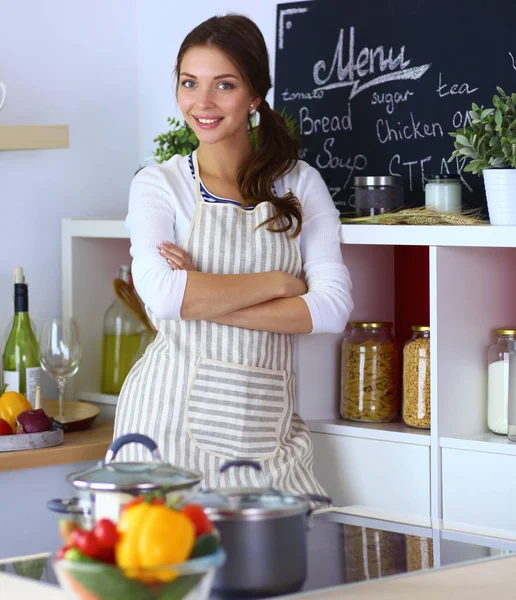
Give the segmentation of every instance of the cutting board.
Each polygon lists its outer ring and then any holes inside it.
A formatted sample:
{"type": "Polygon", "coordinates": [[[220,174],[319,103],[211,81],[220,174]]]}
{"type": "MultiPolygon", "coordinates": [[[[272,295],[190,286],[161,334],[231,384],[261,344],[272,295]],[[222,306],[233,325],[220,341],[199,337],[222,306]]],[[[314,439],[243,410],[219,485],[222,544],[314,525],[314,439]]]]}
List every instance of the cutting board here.
{"type": "Polygon", "coordinates": [[[27,434],[16,434],[0,436],[0,452],[8,452],[13,451],[35,449],[62,445],[64,437],[62,429],[54,428],[53,430],[44,432],[27,434]]]}

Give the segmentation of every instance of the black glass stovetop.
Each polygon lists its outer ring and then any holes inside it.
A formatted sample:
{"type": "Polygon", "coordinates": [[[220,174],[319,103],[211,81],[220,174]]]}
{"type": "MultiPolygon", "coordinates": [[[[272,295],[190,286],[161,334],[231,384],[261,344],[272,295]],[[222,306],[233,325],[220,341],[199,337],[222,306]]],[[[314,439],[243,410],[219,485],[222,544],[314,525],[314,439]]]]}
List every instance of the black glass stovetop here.
{"type": "MultiPolygon", "coordinates": [[[[306,582],[300,591],[305,592],[419,571],[423,569],[430,569],[516,553],[516,542],[472,535],[450,531],[439,531],[426,528],[336,513],[327,513],[313,518],[312,526],[307,536],[308,558],[308,570],[306,582]]],[[[51,563],[51,553],[24,558],[0,560],[0,571],[58,585],[51,563]]]]}

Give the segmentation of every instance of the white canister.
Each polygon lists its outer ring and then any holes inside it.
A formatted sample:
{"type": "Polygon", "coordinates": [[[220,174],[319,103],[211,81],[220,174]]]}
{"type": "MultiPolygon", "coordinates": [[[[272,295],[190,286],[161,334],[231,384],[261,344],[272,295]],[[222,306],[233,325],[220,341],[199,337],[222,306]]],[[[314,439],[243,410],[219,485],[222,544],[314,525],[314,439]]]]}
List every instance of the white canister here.
{"type": "Polygon", "coordinates": [[[508,407],[509,385],[509,355],[516,339],[516,329],[512,328],[501,328],[496,330],[497,339],[496,343],[491,346],[488,351],[487,421],[488,428],[494,433],[503,435],[507,435],[508,431],[508,407]]]}
{"type": "Polygon", "coordinates": [[[462,185],[459,176],[455,174],[439,174],[435,175],[428,175],[425,187],[425,204],[426,208],[437,210],[441,212],[460,213],[462,206],[462,185]]]}

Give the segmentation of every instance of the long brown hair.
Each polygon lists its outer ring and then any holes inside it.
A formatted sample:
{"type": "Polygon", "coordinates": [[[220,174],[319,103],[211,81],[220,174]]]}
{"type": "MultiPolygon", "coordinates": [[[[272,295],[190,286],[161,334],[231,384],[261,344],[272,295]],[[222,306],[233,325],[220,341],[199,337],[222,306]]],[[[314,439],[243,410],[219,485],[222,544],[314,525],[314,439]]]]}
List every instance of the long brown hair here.
{"type": "Polygon", "coordinates": [[[187,51],[194,47],[212,45],[225,53],[238,69],[252,93],[263,100],[258,107],[259,123],[257,127],[257,147],[255,151],[238,172],[237,182],[246,206],[257,206],[260,202],[267,201],[274,205],[276,214],[260,225],[267,225],[270,231],[285,232],[293,228],[292,238],[300,233],[302,222],[302,209],[299,201],[290,190],[283,196],[275,196],[273,189],[274,182],[292,170],[298,157],[299,146],[297,140],[291,136],[282,116],[271,108],[265,98],[272,85],[269,68],[269,59],[266,45],[262,33],[254,22],[245,16],[236,14],[229,14],[224,16],[215,16],[205,21],[192,30],[183,41],[177,57],[175,70],[178,86],[181,63],[187,51]]]}

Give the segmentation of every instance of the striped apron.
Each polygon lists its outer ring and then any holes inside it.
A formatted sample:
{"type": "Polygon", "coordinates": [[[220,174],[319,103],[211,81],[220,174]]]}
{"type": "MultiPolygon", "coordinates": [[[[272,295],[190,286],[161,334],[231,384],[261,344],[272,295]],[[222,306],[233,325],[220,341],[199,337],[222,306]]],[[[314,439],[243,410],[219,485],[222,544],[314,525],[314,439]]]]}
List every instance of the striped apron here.
{"type": "MultiPolygon", "coordinates": [[[[229,459],[246,458],[259,462],[269,481],[277,488],[295,493],[324,493],[313,474],[312,439],[306,426],[295,411],[294,336],[222,325],[203,320],[165,320],[148,313],[159,334],[141,359],[136,363],[126,379],[118,401],[115,423],[115,437],[131,432],[143,433],[155,440],[164,458],[174,464],[203,472],[205,486],[215,486],[218,468],[229,459]]],[[[250,211],[233,204],[203,202],[200,194],[197,159],[195,155],[196,207],[184,248],[199,271],[218,274],[240,274],[282,270],[298,277],[302,272],[302,262],[298,243],[285,233],[273,233],[258,225],[275,214],[273,205],[265,201],[250,211]]],[[[253,469],[243,467],[226,471],[220,479],[220,486],[258,486],[264,483],[253,469]]],[[[120,460],[144,461],[148,456],[144,446],[132,444],[121,448],[120,460]]]]}

